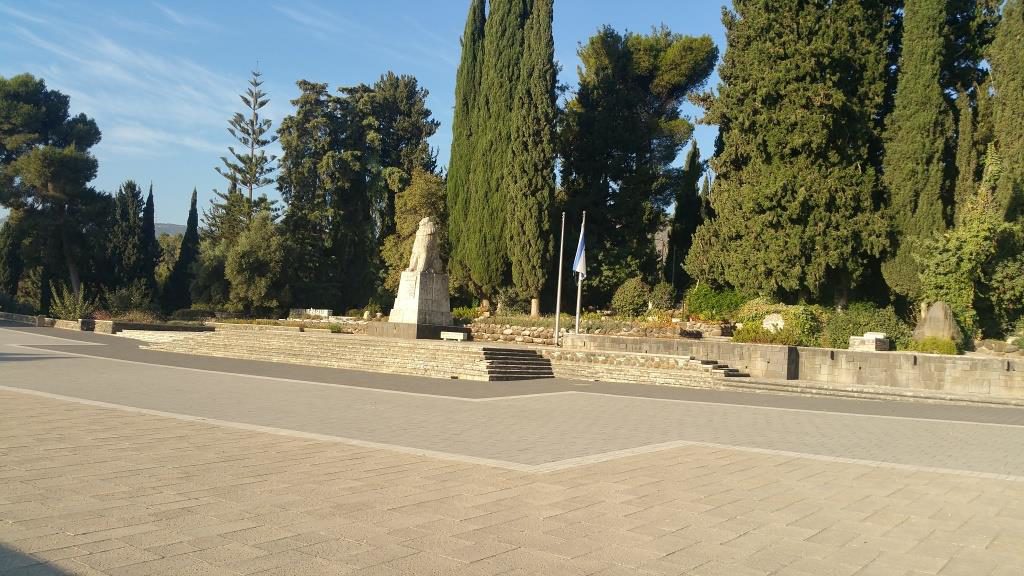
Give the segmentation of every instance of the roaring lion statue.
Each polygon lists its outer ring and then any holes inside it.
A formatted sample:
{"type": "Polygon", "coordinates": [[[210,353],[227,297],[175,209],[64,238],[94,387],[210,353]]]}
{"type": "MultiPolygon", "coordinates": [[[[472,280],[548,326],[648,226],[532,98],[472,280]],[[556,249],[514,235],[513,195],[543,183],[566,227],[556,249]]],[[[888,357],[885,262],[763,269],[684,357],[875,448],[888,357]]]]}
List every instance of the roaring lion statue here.
{"type": "Polygon", "coordinates": [[[409,266],[405,271],[412,272],[421,272],[444,273],[445,270],[440,258],[437,235],[436,225],[431,217],[425,217],[420,221],[413,246],[409,266]]]}

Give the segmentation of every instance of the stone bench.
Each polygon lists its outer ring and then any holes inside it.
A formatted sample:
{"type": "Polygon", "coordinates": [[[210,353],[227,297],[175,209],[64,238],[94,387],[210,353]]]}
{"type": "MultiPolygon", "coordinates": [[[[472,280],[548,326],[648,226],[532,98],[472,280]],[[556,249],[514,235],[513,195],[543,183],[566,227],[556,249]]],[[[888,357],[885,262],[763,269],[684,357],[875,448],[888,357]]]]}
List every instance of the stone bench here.
{"type": "Polygon", "coordinates": [[[459,341],[467,341],[467,336],[465,332],[459,332],[443,331],[439,333],[442,340],[459,341]]]}

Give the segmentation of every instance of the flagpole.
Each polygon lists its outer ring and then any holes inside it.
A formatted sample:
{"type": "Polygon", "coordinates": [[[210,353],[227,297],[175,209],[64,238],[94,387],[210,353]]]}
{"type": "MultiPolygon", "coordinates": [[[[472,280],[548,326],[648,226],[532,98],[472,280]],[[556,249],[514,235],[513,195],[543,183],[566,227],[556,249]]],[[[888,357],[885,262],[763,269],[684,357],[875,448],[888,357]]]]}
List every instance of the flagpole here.
{"type": "MultiPolygon", "coordinates": [[[[577,299],[576,308],[575,329],[575,333],[579,335],[582,290],[583,274],[578,273],[577,299]]],[[[581,226],[581,238],[585,230],[586,210],[583,214],[581,226]]]]}
{"type": "Polygon", "coordinates": [[[557,287],[554,336],[554,346],[559,347],[560,331],[560,317],[562,290],[563,264],[564,258],[564,245],[565,223],[565,213],[563,210],[561,221],[561,236],[559,252],[558,280],[557,287]]]}

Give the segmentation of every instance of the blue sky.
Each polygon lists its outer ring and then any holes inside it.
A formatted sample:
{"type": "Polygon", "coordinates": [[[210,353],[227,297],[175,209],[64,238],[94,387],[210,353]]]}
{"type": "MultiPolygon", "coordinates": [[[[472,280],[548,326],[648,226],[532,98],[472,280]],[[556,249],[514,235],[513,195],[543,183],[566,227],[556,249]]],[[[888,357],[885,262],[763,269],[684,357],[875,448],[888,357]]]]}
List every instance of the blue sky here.
{"type": "MultiPolygon", "coordinates": [[[[28,72],[45,79],[49,86],[71,95],[73,113],[83,112],[97,120],[104,140],[93,150],[101,163],[95,187],[112,192],[125,179],[154,184],[158,222],[184,223],[191,189],[198,188],[200,206],[207,206],[213,188],[224,189],[224,180],[213,170],[232,141],[225,128],[229,116],[242,108],[237,95],[245,89],[250,69],[261,68],[272,103],[265,110],[276,126],[291,110],[289,101],[297,96],[296,79],[328,83],[333,88],[376,80],[386,70],[413,75],[430,91],[429,106],[442,125],[432,141],[442,165],[448,163],[455,76],[468,0],[357,0],[185,1],[106,1],[0,0],[0,77],[28,72]]],[[[724,52],[724,40],[719,3],[671,0],[556,0],[554,28],[556,58],[562,67],[560,81],[574,88],[578,62],[576,47],[605,23],[621,30],[644,32],[661,23],[682,34],[710,34],[724,52]]],[[[713,150],[714,127],[698,127],[697,140],[705,158],[713,150]]],[[[699,110],[687,107],[689,117],[699,116],[699,110]]],[[[277,196],[272,187],[265,188],[269,196],[277,196]]]]}

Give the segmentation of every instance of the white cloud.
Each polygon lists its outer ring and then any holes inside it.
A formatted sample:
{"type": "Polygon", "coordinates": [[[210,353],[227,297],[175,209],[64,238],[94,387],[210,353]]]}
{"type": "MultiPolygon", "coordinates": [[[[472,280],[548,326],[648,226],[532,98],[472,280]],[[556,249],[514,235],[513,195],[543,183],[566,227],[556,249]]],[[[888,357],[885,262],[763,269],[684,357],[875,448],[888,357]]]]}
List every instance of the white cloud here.
{"type": "Polygon", "coordinates": [[[179,26],[189,28],[217,29],[218,27],[213,23],[205,19],[190,15],[184,14],[162,4],[158,2],[152,2],[153,6],[159,11],[168,19],[179,26]]]}

